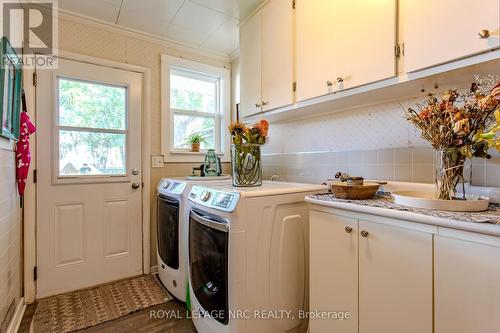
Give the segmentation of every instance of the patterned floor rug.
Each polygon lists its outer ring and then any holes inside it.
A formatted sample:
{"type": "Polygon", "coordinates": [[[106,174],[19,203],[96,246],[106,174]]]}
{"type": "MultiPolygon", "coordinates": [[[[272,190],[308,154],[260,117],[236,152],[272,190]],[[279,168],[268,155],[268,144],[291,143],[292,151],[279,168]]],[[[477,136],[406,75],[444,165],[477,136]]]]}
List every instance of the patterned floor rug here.
{"type": "Polygon", "coordinates": [[[64,333],[91,327],[115,319],[145,308],[172,300],[172,296],[162,287],[154,275],[145,275],[137,278],[124,280],[54,296],[39,300],[36,308],[32,325],[33,333],[64,333]]]}

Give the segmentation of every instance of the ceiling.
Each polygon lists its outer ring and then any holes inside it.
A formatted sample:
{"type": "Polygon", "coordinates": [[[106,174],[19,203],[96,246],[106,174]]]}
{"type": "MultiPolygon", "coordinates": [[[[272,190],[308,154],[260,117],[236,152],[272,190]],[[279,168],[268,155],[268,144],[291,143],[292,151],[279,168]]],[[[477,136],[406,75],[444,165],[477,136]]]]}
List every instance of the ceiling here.
{"type": "Polygon", "coordinates": [[[210,51],[229,55],[238,49],[239,43],[238,25],[240,18],[246,18],[263,0],[59,0],[59,8],[68,11],[83,15],[119,26],[130,28],[210,51]]]}

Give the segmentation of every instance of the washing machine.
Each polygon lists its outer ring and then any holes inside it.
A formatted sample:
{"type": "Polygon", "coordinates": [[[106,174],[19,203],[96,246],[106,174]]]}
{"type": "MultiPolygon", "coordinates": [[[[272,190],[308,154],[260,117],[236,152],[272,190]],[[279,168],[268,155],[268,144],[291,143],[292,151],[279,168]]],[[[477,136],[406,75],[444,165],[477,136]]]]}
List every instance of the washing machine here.
{"type": "Polygon", "coordinates": [[[189,215],[189,279],[193,321],[199,333],[264,333],[306,333],[308,321],[299,313],[308,309],[308,227],[309,216],[308,207],[303,198],[309,194],[325,192],[327,186],[306,184],[264,181],[261,187],[239,188],[226,185],[194,185],[189,195],[190,210],[189,215]]]}
{"type": "Polygon", "coordinates": [[[187,208],[187,196],[193,185],[198,184],[210,183],[217,184],[231,184],[231,177],[205,177],[202,179],[193,180],[169,178],[165,178],[160,181],[157,187],[157,250],[158,272],[159,278],[168,291],[179,300],[186,302],[188,273],[188,253],[187,246],[189,210],[187,208]]]}

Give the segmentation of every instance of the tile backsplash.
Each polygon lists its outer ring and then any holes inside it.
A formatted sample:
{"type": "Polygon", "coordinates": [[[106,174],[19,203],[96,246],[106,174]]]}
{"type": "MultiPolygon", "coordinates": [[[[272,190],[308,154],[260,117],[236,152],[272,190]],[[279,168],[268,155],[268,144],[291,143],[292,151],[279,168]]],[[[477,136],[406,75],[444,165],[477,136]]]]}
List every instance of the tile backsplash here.
{"type": "MultiPolygon", "coordinates": [[[[362,176],[366,179],[393,181],[427,183],[433,183],[435,166],[434,155],[434,149],[423,146],[408,148],[393,148],[364,151],[336,152],[290,153],[263,154],[263,177],[268,179],[273,175],[279,175],[289,181],[319,183],[323,182],[328,178],[333,178],[336,172],[340,171],[357,176],[362,176]]],[[[472,161],[472,183],[477,186],[500,187],[500,158],[499,154],[495,154],[491,160],[478,159],[472,161]]]]}
{"type": "MultiPolygon", "coordinates": [[[[421,102],[421,99],[410,99],[402,101],[393,102],[298,120],[271,124],[269,143],[263,147],[263,170],[265,179],[276,173],[290,181],[319,183],[333,177],[338,170],[369,179],[426,183],[434,183],[434,151],[420,136],[418,131],[404,117],[404,110],[421,102]]],[[[491,151],[493,158],[489,160],[477,159],[473,161],[472,172],[472,183],[477,186],[500,187],[500,154],[491,151]]]]}

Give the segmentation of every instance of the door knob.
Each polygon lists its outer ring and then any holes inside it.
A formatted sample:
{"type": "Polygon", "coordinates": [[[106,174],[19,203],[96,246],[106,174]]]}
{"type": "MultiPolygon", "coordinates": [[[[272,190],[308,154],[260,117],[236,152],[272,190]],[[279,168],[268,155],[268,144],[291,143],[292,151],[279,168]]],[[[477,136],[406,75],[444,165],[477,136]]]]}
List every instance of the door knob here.
{"type": "Polygon", "coordinates": [[[263,100],[261,105],[263,106],[268,105],[268,102],[265,102],[263,100]]]}
{"type": "Polygon", "coordinates": [[[352,228],[347,226],[345,228],[345,232],[347,233],[351,233],[352,232],[352,228]]]}
{"type": "Polygon", "coordinates": [[[360,234],[361,234],[361,236],[366,238],[369,234],[369,232],[363,230],[360,234]]]}
{"type": "Polygon", "coordinates": [[[342,83],[344,81],[343,77],[337,77],[336,81],[339,83],[342,83]]]}
{"type": "Polygon", "coordinates": [[[140,186],[140,184],[136,182],[133,182],[131,186],[133,190],[134,189],[135,190],[139,188],[140,186]]]}
{"type": "Polygon", "coordinates": [[[478,35],[480,39],[485,39],[489,37],[490,35],[490,34],[489,30],[484,29],[479,31],[478,35]]]}
{"type": "Polygon", "coordinates": [[[261,107],[261,104],[257,103],[255,105],[256,109],[257,108],[261,107]]]}
{"type": "Polygon", "coordinates": [[[326,85],[329,87],[333,86],[333,82],[331,81],[326,81],[326,85]]]}

